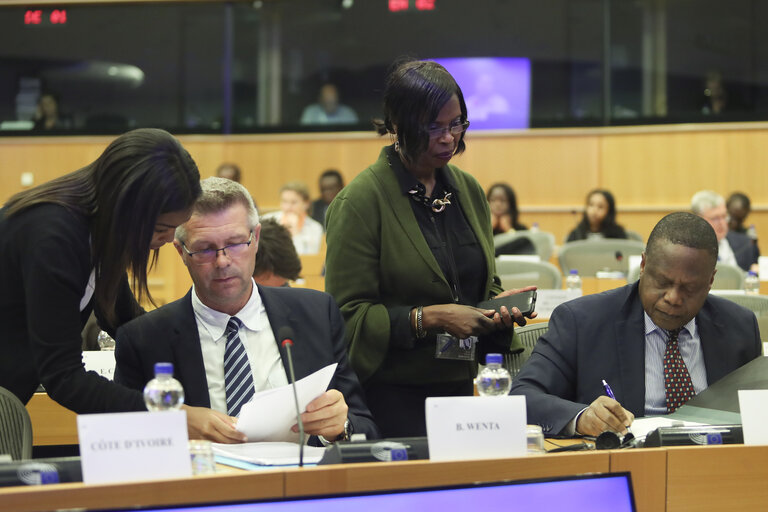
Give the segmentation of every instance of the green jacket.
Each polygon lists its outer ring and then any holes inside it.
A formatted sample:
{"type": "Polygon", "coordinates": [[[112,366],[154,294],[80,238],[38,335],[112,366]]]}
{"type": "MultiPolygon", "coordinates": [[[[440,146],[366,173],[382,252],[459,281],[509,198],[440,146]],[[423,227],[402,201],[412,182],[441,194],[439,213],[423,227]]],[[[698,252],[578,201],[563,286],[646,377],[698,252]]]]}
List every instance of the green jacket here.
{"type": "MultiPolygon", "coordinates": [[[[346,323],[346,335],[351,363],[363,383],[378,382],[407,385],[417,385],[459,381],[475,378],[477,362],[434,359],[435,341],[411,340],[411,349],[391,345],[389,308],[411,306],[453,303],[450,286],[426,242],[413,213],[409,198],[402,193],[396,176],[388,162],[384,148],[375,163],[361,173],[339,193],[329,207],[326,217],[327,232],[326,289],[335,299],[340,307],[346,323]]],[[[449,164],[443,170],[451,176],[457,190],[457,199],[484,252],[487,268],[486,297],[490,298],[502,291],[495,269],[494,249],[488,203],[481,187],[474,177],[449,164]]],[[[522,347],[512,330],[501,335],[487,338],[503,339],[503,346],[493,347],[497,351],[521,351],[522,347]]]]}

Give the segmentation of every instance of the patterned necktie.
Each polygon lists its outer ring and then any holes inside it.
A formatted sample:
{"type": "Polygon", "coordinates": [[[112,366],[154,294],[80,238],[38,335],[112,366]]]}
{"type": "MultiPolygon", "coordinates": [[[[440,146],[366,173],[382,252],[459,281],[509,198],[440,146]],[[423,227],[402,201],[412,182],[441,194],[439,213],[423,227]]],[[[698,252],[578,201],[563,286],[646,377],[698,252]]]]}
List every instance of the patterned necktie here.
{"type": "Polygon", "coordinates": [[[668,339],[664,356],[664,368],[665,388],[667,412],[672,413],[696,394],[690,376],[690,375],[680,352],[678,342],[678,338],[681,328],[672,331],[668,331],[668,339]]]}
{"type": "Polygon", "coordinates": [[[254,384],[248,357],[239,335],[239,329],[242,324],[238,318],[231,316],[226,329],[226,341],[224,361],[225,383],[227,410],[229,416],[238,416],[242,405],[248,402],[254,394],[254,384]]]}

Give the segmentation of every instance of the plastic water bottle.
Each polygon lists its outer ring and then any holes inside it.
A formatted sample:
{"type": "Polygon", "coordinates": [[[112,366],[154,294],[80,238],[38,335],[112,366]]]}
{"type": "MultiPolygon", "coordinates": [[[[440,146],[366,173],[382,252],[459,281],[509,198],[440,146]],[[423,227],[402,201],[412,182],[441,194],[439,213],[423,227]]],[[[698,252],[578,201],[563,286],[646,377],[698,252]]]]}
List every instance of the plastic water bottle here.
{"type": "Polygon", "coordinates": [[[745,279],[744,285],[745,293],[751,295],[759,295],[760,291],[760,284],[757,273],[753,271],[749,271],[745,279]]]}
{"type": "Polygon", "coordinates": [[[184,391],[180,382],[173,378],[173,364],[166,362],[159,362],[155,364],[155,378],[149,381],[144,389],[144,401],[149,411],[156,411],[177,410],[184,404],[184,391]]]}
{"type": "Polygon", "coordinates": [[[539,230],[539,224],[536,222],[534,222],[531,227],[530,230],[532,232],[538,232],[539,230]]]}
{"type": "Polygon", "coordinates": [[[577,269],[571,269],[569,274],[566,278],[566,286],[567,290],[576,290],[580,292],[582,291],[582,281],[578,273],[577,269]]]}
{"type": "Polygon", "coordinates": [[[502,365],[502,355],[497,353],[491,353],[486,355],[486,366],[479,374],[477,380],[477,385],[478,393],[482,396],[504,396],[508,394],[511,388],[512,380],[510,373],[502,365]]]}

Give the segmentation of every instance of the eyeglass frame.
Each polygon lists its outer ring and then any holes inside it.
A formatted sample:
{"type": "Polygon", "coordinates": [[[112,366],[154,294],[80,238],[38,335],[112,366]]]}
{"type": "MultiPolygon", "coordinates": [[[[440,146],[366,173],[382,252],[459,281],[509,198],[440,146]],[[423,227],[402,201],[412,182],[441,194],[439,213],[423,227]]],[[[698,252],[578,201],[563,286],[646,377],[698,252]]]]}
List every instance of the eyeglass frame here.
{"type": "Polygon", "coordinates": [[[225,250],[244,245],[248,247],[253,242],[254,232],[251,228],[249,239],[245,242],[241,242],[228,245],[221,248],[212,249],[204,249],[192,252],[187,248],[184,241],[181,241],[181,246],[194,263],[199,264],[205,264],[213,262],[218,258],[218,254],[221,250],[224,254],[224,255],[231,258],[231,256],[225,250]],[[214,252],[213,258],[209,261],[195,261],[195,255],[207,252],[214,252]]]}
{"type": "Polygon", "coordinates": [[[434,139],[442,137],[446,131],[453,136],[459,135],[465,132],[468,128],[470,124],[470,120],[465,120],[457,124],[451,123],[447,126],[443,126],[438,128],[425,128],[426,133],[430,139],[434,139]]]}

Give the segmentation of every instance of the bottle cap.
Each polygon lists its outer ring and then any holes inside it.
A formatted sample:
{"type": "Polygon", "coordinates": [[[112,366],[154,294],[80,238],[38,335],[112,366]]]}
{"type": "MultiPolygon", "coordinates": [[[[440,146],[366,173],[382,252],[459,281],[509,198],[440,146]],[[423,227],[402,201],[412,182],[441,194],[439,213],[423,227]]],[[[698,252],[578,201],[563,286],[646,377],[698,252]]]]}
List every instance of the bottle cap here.
{"type": "Polygon", "coordinates": [[[755,271],[751,270],[749,271],[748,272],[748,276],[757,276],[757,273],[755,271]]]}
{"type": "Polygon", "coordinates": [[[499,353],[490,353],[486,355],[486,365],[491,364],[501,364],[502,362],[502,355],[499,353]]]}
{"type": "Polygon", "coordinates": [[[576,269],[570,269],[570,270],[569,274],[572,275],[578,275],[578,270],[576,269]]]}
{"type": "Polygon", "coordinates": [[[159,362],[154,365],[155,375],[165,374],[172,375],[173,373],[173,363],[167,362],[159,362]]]}

